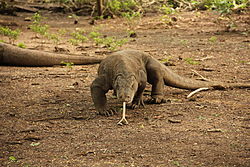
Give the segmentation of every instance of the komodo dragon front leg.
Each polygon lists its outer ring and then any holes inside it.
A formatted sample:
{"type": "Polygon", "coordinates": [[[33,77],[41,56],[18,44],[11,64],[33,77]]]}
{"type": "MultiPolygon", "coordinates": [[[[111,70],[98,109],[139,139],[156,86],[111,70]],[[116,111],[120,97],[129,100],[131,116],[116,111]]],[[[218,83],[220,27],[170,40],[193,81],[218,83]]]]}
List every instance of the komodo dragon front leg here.
{"type": "Polygon", "coordinates": [[[145,106],[143,98],[143,93],[145,89],[147,81],[147,76],[145,71],[143,70],[139,70],[138,74],[140,79],[140,81],[138,83],[138,87],[134,97],[132,103],[130,107],[133,109],[140,108],[140,106],[144,107],[145,106]]]}
{"type": "Polygon", "coordinates": [[[140,106],[144,107],[145,105],[143,99],[143,93],[146,86],[146,82],[141,83],[138,87],[138,89],[130,106],[129,107],[133,109],[140,108],[140,106]]]}
{"type": "Polygon", "coordinates": [[[94,103],[94,105],[97,111],[100,115],[109,116],[114,115],[115,111],[110,108],[111,109],[108,109],[107,104],[107,99],[105,94],[109,91],[109,87],[107,83],[106,78],[105,76],[99,76],[92,82],[91,87],[91,93],[92,99],[94,103]]]}

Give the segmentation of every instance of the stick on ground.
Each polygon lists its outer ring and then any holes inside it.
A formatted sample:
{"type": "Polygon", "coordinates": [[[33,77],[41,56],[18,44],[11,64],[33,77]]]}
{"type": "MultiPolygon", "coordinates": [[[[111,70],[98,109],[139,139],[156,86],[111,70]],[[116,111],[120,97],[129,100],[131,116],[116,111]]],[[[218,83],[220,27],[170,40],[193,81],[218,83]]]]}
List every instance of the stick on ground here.
{"type": "Polygon", "coordinates": [[[192,97],[193,95],[201,91],[205,90],[209,90],[209,88],[200,88],[196,89],[196,90],[191,92],[187,97],[188,98],[192,97]]]}

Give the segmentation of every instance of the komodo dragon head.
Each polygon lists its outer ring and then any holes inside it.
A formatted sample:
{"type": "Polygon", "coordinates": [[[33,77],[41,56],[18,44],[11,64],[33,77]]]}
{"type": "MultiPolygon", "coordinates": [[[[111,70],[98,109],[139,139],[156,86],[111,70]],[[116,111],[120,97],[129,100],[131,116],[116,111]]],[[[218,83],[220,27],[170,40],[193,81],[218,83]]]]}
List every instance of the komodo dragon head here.
{"type": "Polygon", "coordinates": [[[125,76],[123,75],[118,75],[115,80],[114,83],[114,89],[116,93],[117,99],[122,102],[131,103],[133,100],[134,96],[137,91],[138,87],[138,83],[134,75],[125,76]]]}

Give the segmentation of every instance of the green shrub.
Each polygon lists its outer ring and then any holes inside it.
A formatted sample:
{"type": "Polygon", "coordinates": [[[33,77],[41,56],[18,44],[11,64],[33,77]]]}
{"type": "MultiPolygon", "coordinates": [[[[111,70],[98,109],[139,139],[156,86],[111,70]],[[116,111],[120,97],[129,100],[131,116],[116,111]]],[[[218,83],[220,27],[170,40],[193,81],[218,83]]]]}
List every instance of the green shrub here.
{"type": "Polygon", "coordinates": [[[0,26],[0,34],[9,38],[9,42],[12,43],[17,39],[20,34],[21,31],[19,29],[13,30],[9,29],[11,28],[0,26]]]}
{"type": "Polygon", "coordinates": [[[250,6],[250,1],[248,0],[207,0],[199,1],[195,0],[190,2],[195,6],[204,7],[204,8],[217,11],[222,14],[228,14],[232,12],[234,10],[239,9],[243,9],[250,6]]]}
{"type": "Polygon", "coordinates": [[[100,37],[101,35],[101,33],[94,31],[93,31],[89,33],[89,37],[93,39],[96,38],[100,37]]]}
{"type": "Polygon", "coordinates": [[[26,45],[25,44],[20,42],[20,43],[17,44],[18,47],[22,48],[26,48],[26,45]]]}
{"type": "Polygon", "coordinates": [[[87,41],[88,41],[88,39],[84,34],[85,31],[83,30],[78,30],[74,32],[73,31],[70,35],[74,38],[69,40],[71,41],[70,42],[74,45],[78,45],[79,43],[83,43],[82,44],[87,41]]]}
{"type": "Polygon", "coordinates": [[[105,38],[94,38],[94,40],[96,44],[96,45],[100,45],[101,44],[108,48],[109,50],[113,50],[112,51],[117,49],[117,47],[120,47],[128,41],[127,39],[123,39],[119,40],[114,37],[107,37],[105,38]]]}
{"type": "Polygon", "coordinates": [[[193,65],[197,65],[200,64],[200,63],[192,58],[185,58],[184,61],[189,64],[193,65]]]}
{"type": "Polygon", "coordinates": [[[166,15],[168,15],[176,13],[176,11],[173,7],[172,5],[161,5],[163,6],[159,9],[166,15]]]}
{"type": "Polygon", "coordinates": [[[33,24],[28,27],[34,32],[43,36],[47,35],[48,33],[49,26],[45,24],[46,25],[35,24],[33,24]]]}
{"type": "Polygon", "coordinates": [[[120,14],[124,12],[128,12],[130,13],[134,12],[135,9],[137,5],[137,2],[134,0],[108,0],[106,5],[109,10],[114,14],[117,15],[122,15],[120,14]]]}

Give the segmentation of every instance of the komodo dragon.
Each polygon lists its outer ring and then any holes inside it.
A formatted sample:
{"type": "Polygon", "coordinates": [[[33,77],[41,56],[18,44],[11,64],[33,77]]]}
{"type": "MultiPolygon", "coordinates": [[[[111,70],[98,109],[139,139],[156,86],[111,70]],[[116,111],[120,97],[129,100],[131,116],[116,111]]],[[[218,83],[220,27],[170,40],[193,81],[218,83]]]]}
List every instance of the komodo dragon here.
{"type": "Polygon", "coordinates": [[[147,54],[143,52],[135,50],[122,50],[114,53],[103,60],[100,64],[98,71],[98,75],[96,79],[92,82],[91,87],[91,95],[96,109],[98,113],[102,115],[109,116],[114,114],[113,110],[107,107],[106,93],[113,89],[116,93],[118,101],[124,102],[131,103],[131,107],[135,108],[141,105],[144,106],[142,95],[145,88],[147,82],[152,85],[151,98],[152,96],[151,103],[160,103],[164,102],[163,92],[164,84],[172,87],[184,89],[194,90],[200,88],[218,89],[231,88],[250,88],[250,83],[228,83],[204,81],[200,81],[183,77],[175,73],[163,64],[154,58],[147,54]]]}

